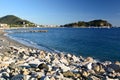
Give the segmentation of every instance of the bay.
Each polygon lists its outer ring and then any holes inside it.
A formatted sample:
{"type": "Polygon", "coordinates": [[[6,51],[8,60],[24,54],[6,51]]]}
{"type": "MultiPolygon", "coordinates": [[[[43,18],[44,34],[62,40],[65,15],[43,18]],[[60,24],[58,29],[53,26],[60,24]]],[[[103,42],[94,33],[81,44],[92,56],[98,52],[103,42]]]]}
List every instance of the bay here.
{"type": "MultiPolygon", "coordinates": [[[[47,50],[52,51],[68,53],[75,54],[77,56],[81,56],[86,57],[90,56],[93,57],[98,60],[103,61],[120,61],[120,28],[109,28],[111,29],[105,28],[32,28],[30,29],[37,30],[48,30],[48,32],[44,33],[37,32],[35,33],[28,32],[14,33],[15,31],[17,30],[8,30],[12,32],[14,32],[12,33],[10,33],[9,36],[20,42],[22,42],[27,45],[33,46],[38,48],[47,50]]],[[[24,29],[19,29],[22,30],[24,29]]]]}

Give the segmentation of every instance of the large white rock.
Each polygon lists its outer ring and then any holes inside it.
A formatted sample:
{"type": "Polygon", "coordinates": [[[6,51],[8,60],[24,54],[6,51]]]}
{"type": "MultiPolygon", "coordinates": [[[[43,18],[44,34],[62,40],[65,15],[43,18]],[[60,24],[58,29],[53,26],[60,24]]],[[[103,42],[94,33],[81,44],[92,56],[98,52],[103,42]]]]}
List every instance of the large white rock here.
{"type": "Polygon", "coordinates": [[[72,58],[74,61],[75,62],[80,61],[79,58],[74,55],[73,54],[72,58]]]}
{"type": "Polygon", "coordinates": [[[88,63],[87,65],[87,69],[91,70],[92,68],[92,63],[88,63]]]}
{"type": "Polygon", "coordinates": [[[50,56],[48,54],[45,58],[46,61],[49,62],[51,61],[50,56]]]}
{"type": "Polygon", "coordinates": [[[71,54],[67,54],[67,57],[70,58],[72,57],[71,54]]]}
{"type": "Polygon", "coordinates": [[[60,60],[60,62],[65,64],[68,65],[69,64],[67,60],[66,59],[62,57],[60,60]]]}
{"type": "Polygon", "coordinates": [[[63,64],[58,64],[58,65],[62,70],[64,72],[68,71],[69,69],[70,71],[70,67],[66,66],[63,64]]]}
{"type": "Polygon", "coordinates": [[[52,66],[51,65],[47,65],[49,69],[47,70],[50,71],[52,70],[52,66]]]}
{"type": "Polygon", "coordinates": [[[54,64],[59,64],[61,62],[56,58],[51,62],[54,64]]]}

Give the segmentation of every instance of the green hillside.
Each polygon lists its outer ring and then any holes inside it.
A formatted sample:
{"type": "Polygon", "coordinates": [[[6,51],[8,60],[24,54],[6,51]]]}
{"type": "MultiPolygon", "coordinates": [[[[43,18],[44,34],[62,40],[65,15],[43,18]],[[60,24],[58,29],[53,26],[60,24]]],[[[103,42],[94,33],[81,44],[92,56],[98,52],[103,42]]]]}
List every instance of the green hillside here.
{"type": "Polygon", "coordinates": [[[35,26],[35,24],[29,21],[25,20],[22,19],[16,16],[12,15],[8,15],[0,18],[0,23],[5,23],[11,26],[12,27],[22,27],[24,25],[28,27],[35,26]]]}
{"type": "Polygon", "coordinates": [[[80,21],[73,23],[66,24],[61,26],[62,27],[109,27],[107,26],[111,27],[112,25],[112,24],[105,20],[103,20],[99,19],[101,20],[95,20],[87,22],[81,21],[80,21]]]}

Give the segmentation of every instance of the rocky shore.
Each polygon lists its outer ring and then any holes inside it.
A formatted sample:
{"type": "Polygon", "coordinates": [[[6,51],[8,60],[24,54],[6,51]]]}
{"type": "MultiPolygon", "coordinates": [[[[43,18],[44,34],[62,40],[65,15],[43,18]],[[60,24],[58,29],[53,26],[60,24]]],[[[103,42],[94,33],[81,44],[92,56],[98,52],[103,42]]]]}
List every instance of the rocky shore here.
{"type": "Polygon", "coordinates": [[[33,48],[23,45],[4,36],[4,32],[1,32],[0,30],[0,80],[120,80],[120,63],[119,61],[113,62],[108,61],[102,62],[97,61],[91,57],[90,57],[85,58],[81,56],[77,56],[67,53],[69,54],[49,52],[33,48]]]}

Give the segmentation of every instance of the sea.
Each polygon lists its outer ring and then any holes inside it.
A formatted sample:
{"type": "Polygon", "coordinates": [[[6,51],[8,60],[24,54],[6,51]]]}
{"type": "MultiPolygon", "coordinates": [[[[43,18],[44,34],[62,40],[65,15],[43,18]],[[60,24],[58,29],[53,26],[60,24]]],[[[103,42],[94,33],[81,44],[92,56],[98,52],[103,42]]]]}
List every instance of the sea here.
{"type": "Polygon", "coordinates": [[[11,29],[6,31],[10,34],[6,35],[13,39],[23,44],[34,47],[44,50],[46,50],[52,52],[60,53],[61,52],[65,54],[69,53],[78,56],[88,57],[88,56],[92,57],[97,60],[102,61],[112,61],[112,62],[116,61],[120,61],[120,28],[28,28],[31,30],[48,30],[48,32],[25,32],[22,30],[26,30],[26,28],[22,28],[24,29],[11,29]]]}

